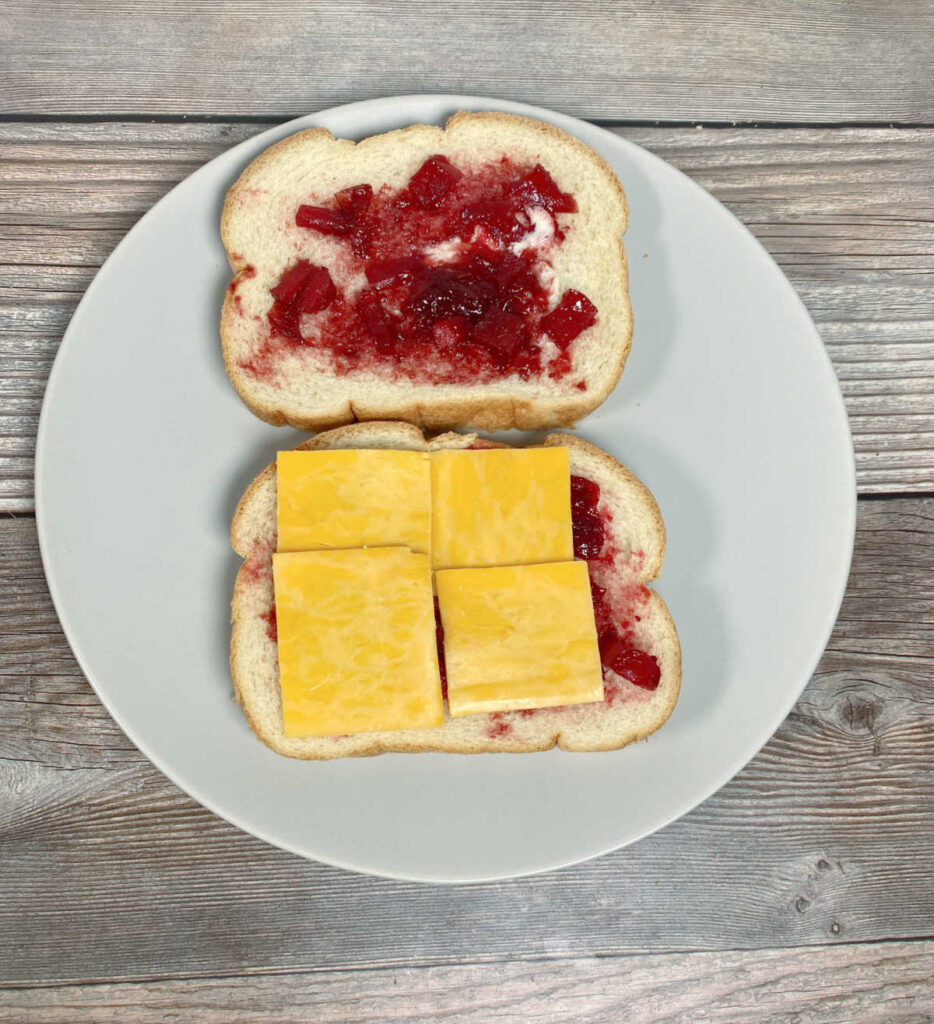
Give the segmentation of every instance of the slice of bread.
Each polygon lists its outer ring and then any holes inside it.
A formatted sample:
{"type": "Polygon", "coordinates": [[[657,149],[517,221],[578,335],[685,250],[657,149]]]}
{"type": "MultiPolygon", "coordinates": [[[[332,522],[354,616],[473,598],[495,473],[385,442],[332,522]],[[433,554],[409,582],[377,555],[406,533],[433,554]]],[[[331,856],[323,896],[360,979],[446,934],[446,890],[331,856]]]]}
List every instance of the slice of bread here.
{"type": "MultiPolygon", "coordinates": [[[[565,750],[588,751],[615,749],[647,736],[662,725],[672,712],[680,689],[681,649],[674,625],[662,598],[643,586],[660,571],[665,549],[664,527],[656,504],[648,490],[624,467],[603,450],[570,435],[552,434],[543,443],[568,447],[572,473],[592,480],[601,487],[601,508],[609,512],[608,539],[616,552],[611,565],[593,571],[617,617],[630,617],[635,646],[656,658],[662,674],[657,689],[649,692],[609,672],[605,685],[617,695],[612,703],[588,704],[536,711],[473,715],[445,721],[444,725],[431,729],[294,739],[283,736],[276,644],[273,629],[274,594],[271,557],[276,545],[276,473],[274,462],[256,477],[240,500],[231,528],[232,546],[245,560],[237,575],[232,604],[231,670],[237,698],[254,732],[277,753],[302,759],[327,759],[392,752],[522,752],[547,749],[557,745],[565,750]]],[[[443,434],[429,441],[412,425],[390,422],[349,425],[321,434],[298,447],[302,449],[341,448],[381,448],[427,450],[493,445],[470,434],[443,434]]]]}
{"type": "Polygon", "coordinates": [[[220,328],[226,369],[238,393],[254,414],[271,423],[312,431],[363,420],[400,419],[432,430],[471,426],[486,430],[567,427],[602,403],[614,388],[628,355],[632,332],[626,258],[621,237],[629,221],[625,195],[616,175],[604,160],[583,143],[551,125],[523,117],[492,112],[457,113],[442,128],[422,124],[353,142],[335,138],[323,127],[302,131],[272,146],[249,164],[227,195],[220,230],[234,276],[224,303],[220,328]],[[574,195],[579,212],[563,217],[565,238],[552,257],[551,306],[568,288],[582,292],[598,307],[597,321],[570,344],[571,372],[557,380],[544,374],[525,381],[517,375],[482,383],[459,384],[412,380],[389,371],[364,369],[336,374],[329,355],[308,344],[276,347],[274,360],[258,374],[255,361],[266,359],[271,336],[267,316],[273,302],[270,290],[298,258],[328,268],[339,282],[344,242],[295,225],[296,210],[303,203],[321,203],[341,190],[363,183],[400,189],[427,158],[440,153],[465,170],[487,164],[504,157],[530,167],[541,161],[560,188],[574,195]]]}

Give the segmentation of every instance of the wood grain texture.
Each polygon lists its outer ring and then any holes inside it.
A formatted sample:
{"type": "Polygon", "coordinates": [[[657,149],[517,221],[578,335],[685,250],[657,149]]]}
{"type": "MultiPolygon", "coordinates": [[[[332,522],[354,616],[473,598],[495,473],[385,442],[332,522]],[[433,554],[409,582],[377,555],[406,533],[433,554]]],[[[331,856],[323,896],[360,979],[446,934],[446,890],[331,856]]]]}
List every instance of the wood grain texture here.
{"type": "Polygon", "coordinates": [[[280,1024],[387,1024],[392,1021],[473,1024],[508,1021],[536,1024],[572,1021],[582,1024],[691,1024],[699,1022],[772,1024],[923,1024],[934,1020],[934,941],[744,952],[686,953],[618,958],[582,958],[387,970],[313,973],[0,990],[0,1024],[69,1024],[76,1021],[158,1023],[195,1018],[200,1024],[249,1024],[273,1020],[280,1024]]]}
{"type": "Polygon", "coordinates": [[[934,121],[934,88],[929,60],[934,44],[934,6],[909,0],[782,0],[767,5],[755,0],[715,0],[701,5],[680,0],[664,4],[579,0],[534,0],[392,4],[371,0],[272,0],[262,5],[212,0],[169,0],[153,5],[97,0],[33,0],[6,5],[0,31],[3,112],[39,114],[216,114],[284,117],[368,97],[429,91],[504,95],[589,117],[628,119],[815,121],[934,121]]]}
{"type": "Polygon", "coordinates": [[[856,553],[849,588],[827,653],[791,715],[762,752],[725,788],[682,820],[627,849],[564,871],[522,880],[448,888],[365,878],[286,855],[226,825],[168,783],[126,740],[94,697],[70,656],[46,594],[31,520],[8,518],[0,526],[0,932],[17,940],[0,943],[0,985],[230,975],[251,972],[447,964],[524,958],[616,956],[631,953],[799,946],[927,937],[934,917],[934,841],[930,828],[934,779],[929,747],[934,717],[931,683],[934,666],[934,498],[860,502],[856,553]]]}
{"type": "MultiPolygon", "coordinates": [[[[790,277],[821,330],[843,389],[855,442],[861,493],[934,491],[934,187],[929,170],[934,162],[934,130],[749,130],[625,129],[618,133],[670,160],[719,198],[756,233],[790,277]]],[[[260,130],[255,125],[0,125],[0,243],[5,251],[0,289],[0,511],[32,510],[32,456],[38,413],[49,369],[71,314],[99,266],[129,227],[178,181],[219,152],[260,130]]]]}
{"type": "Polygon", "coordinates": [[[679,822],[628,849],[568,870],[524,880],[451,889],[359,877],[284,854],[228,826],[167,782],[123,735],[86,683],[57,624],[38,557],[31,511],[34,440],[45,382],[65,326],[98,267],[140,215],[182,178],[227,147],[287,117],[370,96],[427,91],[502,94],[603,121],[715,121],[733,128],[615,128],[682,169],[732,209],[771,251],[804,299],[827,345],[847,402],[863,495],[934,491],[934,2],[852,0],[625,3],[584,0],[453,3],[310,0],[168,0],[143,6],[124,0],[14,0],[0,7],[0,509],[0,605],[0,1023],[80,1021],[538,1021],[801,1024],[934,1022],[934,843],[930,738],[934,730],[934,501],[913,497],[861,502],[853,573],[828,651],[791,715],[761,753],[724,789],[679,822]],[[813,124],[812,129],[736,129],[753,121],[813,124]],[[228,121],[208,124],[140,124],[202,114],[228,121]],[[846,128],[841,122],[902,125],[901,130],[846,128]]]}

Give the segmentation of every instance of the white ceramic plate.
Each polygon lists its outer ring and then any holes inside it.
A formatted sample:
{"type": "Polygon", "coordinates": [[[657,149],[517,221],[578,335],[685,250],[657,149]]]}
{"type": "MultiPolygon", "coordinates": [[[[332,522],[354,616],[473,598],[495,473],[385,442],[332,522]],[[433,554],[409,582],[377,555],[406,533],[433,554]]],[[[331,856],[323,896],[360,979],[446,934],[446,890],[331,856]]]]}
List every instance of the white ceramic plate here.
{"type": "Polygon", "coordinates": [[[283,125],[233,148],[185,180],[140,220],[103,267],[73,317],[52,371],[40,422],[36,466],[37,515],[42,554],[55,605],[79,663],[109,711],[137,746],[175,783],[229,822],[290,851],[349,869],[408,879],[444,881],[484,880],[541,871],[586,859],[641,838],[690,810],[724,784],[756,753],[782,721],[814,670],[835,619],[849,568],[855,519],[854,462],[843,403],[824,347],[796,293],[752,235],[702,189],[656,157],[592,125],[538,108],[474,97],[411,96],[352,104],[283,125]],[[647,741],[617,752],[585,755],[556,751],[520,756],[395,755],[304,764],[276,756],[253,737],[234,701],[227,663],[229,597],[239,561],[228,547],[227,528],[241,489],[278,449],[293,446],[299,434],[263,424],[245,409],[223,372],[217,317],[229,273],[217,230],[223,194],[249,160],[274,141],[303,127],[324,124],[337,135],[358,138],[415,122],[439,122],[459,108],[508,110],[552,121],[600,151],[616,169],[629,195],[632,221],[626,237],[636,326],[633,350],[620,386],[579,431],[629,465],[655,493],[668,526],[668,551],[659,588],[677,623],[685,652],[682,695],[670,722],[647,741]]]}

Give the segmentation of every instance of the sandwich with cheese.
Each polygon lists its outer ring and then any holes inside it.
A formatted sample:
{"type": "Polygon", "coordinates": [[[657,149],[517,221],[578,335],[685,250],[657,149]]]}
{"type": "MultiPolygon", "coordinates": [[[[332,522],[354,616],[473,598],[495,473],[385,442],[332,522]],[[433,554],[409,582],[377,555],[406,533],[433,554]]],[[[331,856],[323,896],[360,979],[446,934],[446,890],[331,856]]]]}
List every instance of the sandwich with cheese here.
{"type": "Polygon", "coordinates": [[[237,698],[254,733],[277,753],[302,759],[325,759],[393,752],[526,752],[558,746],[571,751],[612,750],[649,735],[667,720],[678,698],[682,655],[675,627],[662,599],[647,586],[661,570],[665,544],[664,526],[652,495],[627,469],[601,449],[571,435],[551,434],[536,448],[511,448],[467,434],[446,433],[429,440],[415,426],[393,422],[352,424],[323,433],[279,457],[250,484],[234,513],[231,543],[242,559],[232,601],[231,669],[237,698]]]}

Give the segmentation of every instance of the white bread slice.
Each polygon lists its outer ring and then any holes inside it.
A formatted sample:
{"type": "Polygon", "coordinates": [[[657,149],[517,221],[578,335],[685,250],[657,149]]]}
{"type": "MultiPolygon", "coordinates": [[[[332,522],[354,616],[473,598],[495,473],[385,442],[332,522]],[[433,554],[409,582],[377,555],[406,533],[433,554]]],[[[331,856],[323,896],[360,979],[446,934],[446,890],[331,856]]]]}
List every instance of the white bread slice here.
{"type": "MultiPolygon", "coordinates": [[[[276,479],[274,462],[256,477],[241,498],[232,523],[231,540],[235,551],[245,559],[236,579],[232,604],[231,670],[237,698],[254,732],[277,753],[303,759],[327,759],[392,752],[526,752],[558,746],[566,750],[587,751],[614,749],[648,736],[667,720],[678,697],[681,674],[681,649],[675,628],[664,602],[652,591],[645,592],[634,631],[637,646],[656,657],[662,673],[657,690],[647,691],[614,676],[623,700],[614,704],[589,704],[524,713],[481,714],[446,720],[443,726],[430,729],[295,739],[283,736],[276,644],[267,633],[268,616],[275,600],[270,559],[276,543],[276,479]]],[[[627,593],[656,577],[664,557],[665,537],[661,516],[649,491],[623,466],[599,448],[570,435],[552,434],[543,443],[569,447],[572,472],[600,484],[602,502],[613,515],[607,531],[618,552],[612,566],[597,579],[611,601],[621,601],[620,614],[629,610],[627,593]]],[[[445,434],[428,441],[415,426],[393,422],[355,424],[326,432],[300,445],[300,449],[341,448],[382,448],[428,450],[469,447],[480,442],[474,434],[445,434]]]]}
{"type": "Polygon", "coordinates": [[[621,236],[627,227],[628,210],[624,191],[609,165],[582,142],[545,122],[496,112],[458,113],[444,127],[417,125],[354,142],[335,138],[324,128],[308,129],[278,142],[249,164],[227,195],[220,230],[234,276],[223,307],[220,329],[226,369],[238,393],[254,414],[271,423],[312,431],[360,420],[401,419],[431,430],[470,426],[486,430],[567,427],[602,403],[614,388],[629,352],[632,330],[626,258],[621,236]],[[420,383],[367,370],[335,375],[326,355],[309,346],[289,346],[270,379],[244,369],[268,336],[266,316],[272,304],[270,289],[298,257],[333,270],[340,265],[342,242],[295,226],[295,214],[300,203],[326,199],[342,189],[363,183],[402,187],[428,157],[441,152],[463,169],[507,156],[525,164],[543,163],[562,190],[573,192],[579,211],[567,217],[566,238],[554,254],[554,303],[568,287],[582,291],[598,308],[598,321],[571,344],[572,372],[558,381],[546,377],[524,381],[515,375],[498,382],[471,385],[420,383]]]}

